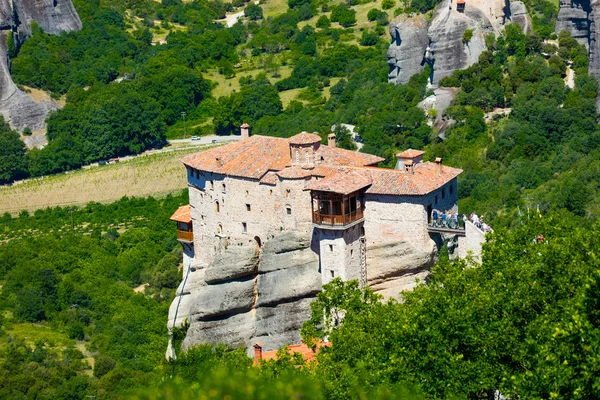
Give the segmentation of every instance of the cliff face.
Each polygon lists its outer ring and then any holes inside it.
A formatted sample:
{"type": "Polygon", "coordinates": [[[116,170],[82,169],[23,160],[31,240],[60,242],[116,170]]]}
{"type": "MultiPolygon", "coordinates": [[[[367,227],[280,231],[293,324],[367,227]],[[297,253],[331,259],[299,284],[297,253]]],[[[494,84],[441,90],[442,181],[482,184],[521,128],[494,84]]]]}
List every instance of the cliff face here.
{"type": "MultiPolygon", "coordinates": [[[[590,62],[589,67],[590,74],[600,81],[600,32],[598,24],[600,23],[600,0],[561,0],[557,24],[556,25],[556,34],[566,29],[575,38],[588,49],[590,62]]],[[[597,101],[597,109],[600,110],[600,96],[597,101]]]]}
{"type": "Polygon", "coordinates": [[[433,69],[431,84],[436,87],[442,78],[450,75],[456,70],[466,68],[477,62],[480,55],[485,49],[485,36],[491,33],[498,35],[506,24],[513,22],[520,24],[526,32],[531,29],[531,23],[522,2],[509,2],[509,0],[469,0],[463,10],[459,11],[456,2],[451,0],[443,0],[437,7],[429,24],[421,17],[406,18],[393,22],[390,27],[392,42],[388,51],[388,62],[390,67],[389,81],[395,83],[407,83],[411,76],[422,71],[424,65],[429,64],[433,69]],[[470,30],[474,33],[469,43],[464,43],[463,36],[466,30],[470,30]]]}
{"type": "Polygon", "coordinates": [[[81,30],[81,22],[70,0],[0,0],[0,112],[14,129],[22,130],[27,127],[33,130],[43,129],[49,111],[60,108],[55,102],[46,101],[36,102],[25,93],[19,90],[10,77],[7,44],[8,33],[12,30],[14,43],[19,47],[31,34],[31,25],[34,21],[46,32],[50,34],[57,34],[63,31],[81,30]]]}
{"type": "MultiPolygon", "coordinates": [[[[245,245],[230,245],[218,253],[208,265],[193,265],[186,282],[181,284],[170,308],[168,326],[172,327],[177,312],[176,326],[180,326],[186,319],[190,324],[184,344],[185,348],[201,343],[223,343],[233,347],[240,346],[246,347],[250,355],[252,346],[259,341],[265,350],[275,350],[286,344],[296,344],[301,342],[299,331],[304,322],[310,318],[310,304],[321,290],[322,282],[318,253],[319,246],[307,232],[284,231],[266,241],[262,247],[245,245]]],[[[425,279],[435,260],[436,250],[433,245],[428,249],[418,250],[410,243],[403,241],[392,241],[367,248],[368,284],[377,292],[387,297],[398,296],[399,292],[414,287],[417,279],[425,279]]]]}

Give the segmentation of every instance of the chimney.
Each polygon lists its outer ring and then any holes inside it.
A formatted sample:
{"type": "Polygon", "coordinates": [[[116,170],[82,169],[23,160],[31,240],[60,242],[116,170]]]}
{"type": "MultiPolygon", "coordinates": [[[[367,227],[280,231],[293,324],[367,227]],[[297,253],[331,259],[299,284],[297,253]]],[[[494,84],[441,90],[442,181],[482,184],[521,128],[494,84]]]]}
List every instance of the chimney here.
{"type": "Polygon", "coordinates": [[[330,133],[328,136],[328,146],[331,147],[335,148],[336,146],[336,134],[334,133],[330,133]]]}
{"type": "Polygon", "coordinates": [[[263,358],[262,351],[262,344],[259,342],[258,342],[253,346],[254,348],[254,363],[256,364],[263,358]]]}
{"type": "Polygon", "coordinates": [[[406,172],[410,172],[410,174],[414,174],[414,165],[412,160],[405,160],[404,162],[405,170],[406,172]]]}
{"type": "Polygon", "coordinates": [[[240,128],[241,130],[241,140],[249,138],[249,126],[247,123],[243,123],[240,128]]]}
{"type": "Polygon", "coordinates": [[[440,176],[443,172],[442,163],[442,158],[438,157],[435,160],[435,161],[437,165],[437,171],[440,176]]]}

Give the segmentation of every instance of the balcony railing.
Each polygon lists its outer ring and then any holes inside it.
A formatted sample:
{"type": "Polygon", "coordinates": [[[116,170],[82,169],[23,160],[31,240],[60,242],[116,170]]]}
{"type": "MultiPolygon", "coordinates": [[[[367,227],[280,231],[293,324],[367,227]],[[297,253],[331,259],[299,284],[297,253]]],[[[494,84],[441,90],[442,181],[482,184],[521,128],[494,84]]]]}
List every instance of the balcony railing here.
{"type": "Polygon", "coordinates": [[[193,232],[178,230],[177,233],[177,237],[179,241],[183,242],[192,243],[193,241],[193,232]]]}
{"type": "Polygon", "coordinates": [[[320,214],[318,211],[313,213],[313,223],[320,226],[343,227],[351,224],[363,218],[364,214],[362,208],[348,213],[343,215],[320,214]]]}

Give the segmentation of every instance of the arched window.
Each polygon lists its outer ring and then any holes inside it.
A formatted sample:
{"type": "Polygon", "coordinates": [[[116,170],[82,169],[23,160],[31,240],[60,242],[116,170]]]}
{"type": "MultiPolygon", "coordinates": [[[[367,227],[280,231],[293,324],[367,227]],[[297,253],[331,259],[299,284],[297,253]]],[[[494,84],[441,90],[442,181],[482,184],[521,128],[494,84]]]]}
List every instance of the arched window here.
{"type": "Polygon", "coordinates": [[[224,182],[222,185],[222,190],[225,194],[226,190],[226,186],[224,182]]]}
{"type": "Polygon", "coordinates": [[[223,229],[222,224],[219,223],[218,226],[218,232],[219,234],[223,234],[223,229]]]}
{"type": "Polygon", "coordinates": [[[217,213],[221,212],[220,211],[220,205],[218,201],[215,204],[215,208],[217,213]]]}
{"type": "Polygon", "coordinates": [[[296,150],[296,162],[299,163],[300,161],[300,154],[299,150],[296,150]]]}

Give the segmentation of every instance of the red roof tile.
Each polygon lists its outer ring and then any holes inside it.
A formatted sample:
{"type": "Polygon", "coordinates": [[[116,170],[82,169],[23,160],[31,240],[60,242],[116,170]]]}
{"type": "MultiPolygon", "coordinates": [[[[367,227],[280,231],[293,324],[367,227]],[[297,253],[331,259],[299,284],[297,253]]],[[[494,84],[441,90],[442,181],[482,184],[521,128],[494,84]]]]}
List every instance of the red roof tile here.
{"type": "Polygon", "coordinates": [[[408,159],[418,157],[423,155],[425,151],[411,149],[407,149],[407,150],[401,152],[397,154],[397,158],[404,158],[408,159]]]}
{"type": "Polygon", "coordinates": [[[290,144],[299,145],[306,145],[310,144],[319,143],[321,142],[321,137],[315,134],[307,133],[308,132],[303,132],[301,133],[296,135],[289,138],[288,140],[290,144]]]}
{"type": "Polygon", "coordinates": [[[268,172],[268,173],[263,176],[263,177],[259,182],[260,184],[275,185],[276,185],[278,181],[277,174],[273,172],[268,172]]]}
{"type": "Polygon", "coordinates": [[[190,204],[179,207],[177,210],[171,217],[170,220],[180,222],[187,223],[191,223],[190,206],[190,204]]]}
{"type": "MultiPolygon", "coordinates": [[[[310,361],[314,359],[315,355],[319,352],[322,347],[330,347],[331,343],[329,342],[325,343],[321,342],[316,344],[315,351],[304,343],[300,344],[292,345],[288,346],[288,354],[292,354],[297,353],[301,354],[306,361],[310,361]]],[[[262,353],[262,359],[265,360],[277,359],[277,354],[278,350],[271,351],[266,351],[262,353]]]]}
{"type": "Polygon", "coordinates": [[[278,176],[285,179],[304,179],[308,177],[312,176],[311,172],[299,167],[289,167],[277,172],[278,176]]]}
{"type": "MultiPolygon", "coordinates": [[[[260,179],[269,171],[280,171],[289,166],[291,162],[289,143],[288,139],[255,135],[245,140],[214,148],[187,156],[181,160],[186,165],[199,170],[233,176],[260,179]]],[[[342,149],[325,146],[319,146],[316,157],[317,163],[336,165],[358,166],[371,165],[378,163],[382,158],[367,154],[354,152],[342,149]]]]}
{"type": "Polygon", "coordinates": [[[372,184],[371,174],[368,169],[341,169],[321,180],[316,180],[307,185],[305,189],[308,190],[330,192],[342,194],[350,194],[366,187],[372,184]]]}
{"type": "Polygon", "coordinates": [[[196,169],[226,175],[259,179],[270,170],[278,171],[286,167],[290,162],[289,144],[286,139],[262,136],[251,136],[250,138],[190,155],[182,159],[184,164],[196,169]]]}
{"type": "Polygon", "coordinates": [[[460,174],[463,170],[441,165],[442,173],[439,173],[439,165],[427,162],[416,164],[414,168],[414,174],[407,172],[397,170],[381,169],[370,169],[373,181],[373,184],[367,189],[366,193],[373,194],[396,195],[425,195],[435,190],[449,182],[460,174]]]}
{"type": "Polygon", "coordinates": [[[335,147],[325,146],[320,146],[316,152],[316,160],[328,165],[345,166],[365,166],[367,165],[374,166],[386,159],[369,154],[356,152],[335,147]]]}

